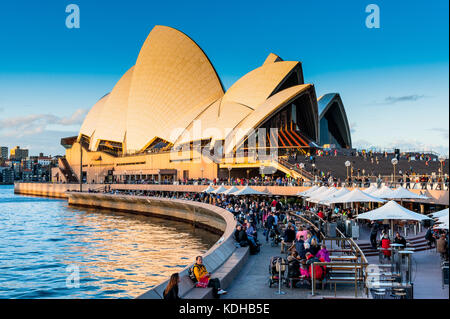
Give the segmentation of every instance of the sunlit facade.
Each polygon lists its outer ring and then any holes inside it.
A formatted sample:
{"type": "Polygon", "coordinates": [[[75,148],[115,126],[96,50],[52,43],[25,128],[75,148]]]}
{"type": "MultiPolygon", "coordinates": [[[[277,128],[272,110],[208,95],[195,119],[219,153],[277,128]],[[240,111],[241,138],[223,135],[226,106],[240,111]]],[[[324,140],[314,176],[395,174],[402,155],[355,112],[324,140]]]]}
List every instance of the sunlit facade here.
{"type": "Polygon", "coordinates": [[[78,136],[62,139],[61,143],[66,149],[66,157],[60,161],[59,167],[53,174],[53,179],[74,182],[79,179],[82,165],[83,181],[98,182],[118,180],[148,179],[173,181],[179,179],[228,177],[231,171],[237,174],[244,172],[254,174],[263,167],[272,167],[272,171],[300,175],[283,165],[279,158],[294,152],[305,153],[326,144],[336,143],[338,147],[352,147],[346,116],[339,95],[334,95],[330,106],[319,108],[314,86],[304,82],[301,61],[286,61],[271,52],[262,65],[243,76],[226,91],[210,60],[196,43],[182,32],[166,26],[155,26],[142,46],[135,64],[125,73],[112,90],[97,101],[84,120],[78,136]],[[321,122],[322,118],[328,121],[326,125],[321,122]],[[339,107],[335,112],[334,101],[339,107]]]}

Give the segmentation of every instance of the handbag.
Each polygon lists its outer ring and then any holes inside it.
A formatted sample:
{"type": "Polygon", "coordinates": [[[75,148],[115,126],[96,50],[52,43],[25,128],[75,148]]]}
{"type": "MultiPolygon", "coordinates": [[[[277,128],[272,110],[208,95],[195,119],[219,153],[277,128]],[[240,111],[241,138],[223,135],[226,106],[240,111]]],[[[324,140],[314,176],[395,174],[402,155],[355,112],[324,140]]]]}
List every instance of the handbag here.
{"type": "Polygon", "coordinates": [[[204,276],[197,282],[196,287],[203,288],[207,288],[208,286],[209,281],[209,277],[205,276],[204,276]]]}

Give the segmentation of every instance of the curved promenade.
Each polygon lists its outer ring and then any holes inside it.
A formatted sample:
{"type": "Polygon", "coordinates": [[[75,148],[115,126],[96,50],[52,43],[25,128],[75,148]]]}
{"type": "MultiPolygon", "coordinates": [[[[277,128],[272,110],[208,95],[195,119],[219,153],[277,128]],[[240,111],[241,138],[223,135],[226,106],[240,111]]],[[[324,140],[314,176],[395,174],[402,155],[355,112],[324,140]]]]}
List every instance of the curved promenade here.
{"type": "MultiPolygon", "coordinates": [[[[222,208],[204,203],[182,200],[125,195],[114,195],[89,193],[67,192],[68,200],[70,205],[108,209],[136,213],[182,221],[191,223],[197,227],[201,227],[223,235],[203,256],[203,261],[209,272],[220,279],[224,288],[229,285],[234,277],[245,263],[248,257],[248,248],[235,248],[233,233],[236,226],[236,222],[232,214],[222,208]]],[[[206,298],[211,297],[211,288],[203,289],[195,289],[186,272],[191,265],[180,272],[181,281],[179,287],[180,296],[187,299],[192,298],[206,298]]],[[[160,299],[167,284],[167,280],[137,298],[160,299]]]]}

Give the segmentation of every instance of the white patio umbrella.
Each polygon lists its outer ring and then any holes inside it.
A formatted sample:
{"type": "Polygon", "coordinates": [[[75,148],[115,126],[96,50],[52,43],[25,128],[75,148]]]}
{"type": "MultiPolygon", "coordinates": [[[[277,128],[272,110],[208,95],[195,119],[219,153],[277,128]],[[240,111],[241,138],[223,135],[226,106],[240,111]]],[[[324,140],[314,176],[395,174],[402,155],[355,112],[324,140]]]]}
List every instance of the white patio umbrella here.
{"type": "Polygon", "coordinates": [[[314,186],[310,188],[305,191],[297,193],[296,195],[299,196],[307,196],[311,193],[317,190],[318,188],[319,190],[319,186],[315,185],[314,186]]]}
{"type": "Polygon", "coordinates": [[[233,186],[231,188],[227,190],[222,192],[222,194],[228,195],[235,192],[239,190],[237,187],[233,186]]]}
{"type": "Polygon", "coordinates": [[[207,193],[210,193],[214,191],[215,189],[210,185],[210,186],[201,192],[207,193]]]}
{"type": "Polygon", "coordinates": [[[326,191],[327,189],[328,191],[328,187],[324,186],[321,186],[321,187],[312,192],[307,195],[303,195],[302,197],[313,197],[319,195],[321,193],[326,191]]]}
{"type": "Polygon", "coordinates": [[[367,194],[359,189],[356,188],[354,189],[348,193],[342,196],[329,200],[328,203],[345,203],[364,202],[386,202],[386,201],[380,198],[367,194]]]}
{"type": "Polygon", "coordinates": [[[412,220],[416,221],[431,220],[431,218],[421,214],[412,211],[407,209],[396,202],[392,200],[387,203],[381,207],[365,213],[361,214],[355,218],[357,219],[380,220],[390,220],[392,236],[394,235],[393,222],[395,220],[412,220]]]}
{"type": "Polygon", "coordinates": [[[437,223],[439,223],[438,225],[433,228],[442,229],[449,229],[449,215],[445,215],[447,216],[443,216],[439,218],[438,217],[437,223]]]}
{"type": "Polygon", "coordinates": [[[219,188],[211,192],[212,193],[216,194],[220,194],[226,191],[228,189],[226,188],[225,188],[222,184],[219,188]]]}
{"type": "Polygon", "coordinates": [[[378,190],[377,186],[376,186],[372,184],[369,188],[365,189],[361,189],[366,193],[369,194],[373,194],[372,193],[378,190]]]}
{"type": "Polygon", "coordinates": [[[236,196],[251,195],[267,195],[266,193],[258,191],[254,189],[247,185],[248,186],[246,186],[240,190],[237,191],[231,194],[232,195],[236,196]]]}
{"type": "Polygon", "coordinates": [[[321,203],[322,203],[328,206],[330,205],[329,201],[333,199],[337,198],[346,194],[350,192],[347,188],[343,187],[337,191],[321,201],[321,203]]]}
{"type": "Polygon", "coordinates": [[[390,198],[388,197],[392,194],[393,190],[385,185],[379,189],[371,193],[370,195],[375,197],[382,198],[390,198]]]}
{"type": "Polygon", "coordinates": [[[329,197],[330,196],[338,191],[339,190],[334,187],[332,187],[321,193],[316,196],[310,197],[306,199],[307,201],[315,203],[319,203],[322,200],[329,197]]]}
{"type": "Polygon", "coordinates": [[[436,212],[435,212],[429,215],[429,216],[433,218],[437,218],[445,216],[448,216],[449,214],[449,208],[443,210],[436,212]]]}
{"type": "Polygon", "coordinates": [[[401,186],[393,190],[392,191],[385,195],[380,196],[381,198],[398,199],[424,199],[429,197],[426,197],[426,196],[414,193],[408,190],[401,186]]]}

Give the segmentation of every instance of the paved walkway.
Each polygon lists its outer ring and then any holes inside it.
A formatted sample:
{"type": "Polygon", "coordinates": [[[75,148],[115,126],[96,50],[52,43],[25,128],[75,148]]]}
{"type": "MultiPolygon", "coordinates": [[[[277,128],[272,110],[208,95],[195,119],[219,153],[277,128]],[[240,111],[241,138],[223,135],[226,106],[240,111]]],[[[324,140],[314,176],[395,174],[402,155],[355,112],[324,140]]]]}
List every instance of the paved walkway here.
{"type": "MultiPolygon", "coordinates": [[[[331,291],[328,286],[323,290],[316,290],[315,296],[311,296],[311,289],[306,287],[290,289],[283,285],[281,290],[287,293],[284,295],[278,295],[278,286],[276,285],[269,289],[269,266],[270,258],[274,256],[280,256],[280,246],[276,247],[271,247],[270,238],[267,244],[261,230],[258,234],[259,241],[262,243],[260,254],[249,256],[247,263],[228,288],[228,293],[220,298],[233,299],[239,299],[243,298],[254,299],[306,299],[328,297],[334,297],[334,287],[331,291]]],[[[341,297],[354,298],[354,285],[339,285],[337,289],[337,297],[341,297]]],[[[362,297],[362,289],[358,293],[358,297],[362,297]]]]}
{"type": "MultiPolygon", "coordinates": [[[[330,290],[327,286],[323,291],[317,289],[315,296],[311,296],[311,288],[296,288],[292,289],[282,286],[282,291],[286,292],[285,296],[276,294],[278,290],[277,284],[270,288],[268,283],[269,277],[269,262],[271,257],[276,256],[280,256],[280,247],[271,247],[270,241],[266,243],[261,231],[258,235],[262,245],[260,254],[250,256],[247,263],[228,288],[228,294],[221,297],[227,299],[239,299],[243,298],[254,299],[308,299],[328,297],[334,297],[334,289],[330,290]]],[[[417,252],[413,256],[413,269],[414,299],[449,299],[449,289],[447,285],[442,290],[442,279],[440,265],[440,255],[433,250],[417,252]]],[[[344,298],[355,298],[353,285],[346,285],[340,284],[337,289],[337,297],[344,298]]],[[[378,256],[367,258],[369,263],[378,264],[378,256]]],[[[358,297],[365,297],[360,288],[358,292],[358,297]]]]}
{"type": "MultiPolygon", "coordinates": [[[[442,275],[440,265],[440,255],[433,248],[432,250],[422,251],[413,254],[412,271],[413,276],[412,281],[414,285],[414,299],[449,299],[449,289],[447,284],[442,290],[442,275]]],[[[378,256],[367,258],[369,263],[378,264],[378,256]]]]}

